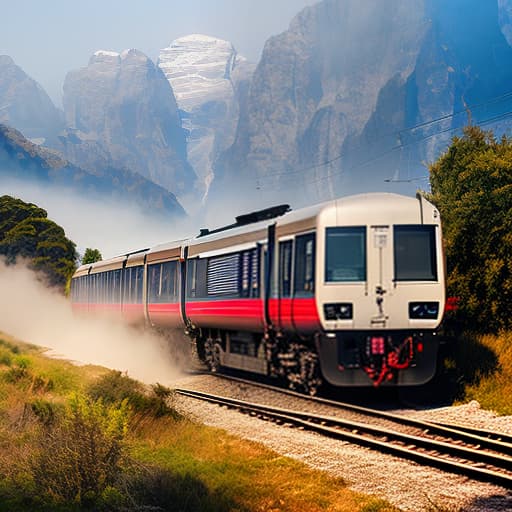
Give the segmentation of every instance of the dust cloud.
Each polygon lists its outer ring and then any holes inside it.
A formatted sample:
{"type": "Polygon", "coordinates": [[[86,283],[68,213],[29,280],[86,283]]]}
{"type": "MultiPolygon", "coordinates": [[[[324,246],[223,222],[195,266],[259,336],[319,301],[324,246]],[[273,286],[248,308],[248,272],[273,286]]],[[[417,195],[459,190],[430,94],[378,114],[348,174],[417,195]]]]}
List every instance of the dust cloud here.
{"type": "Polygon", "coordinates": [[[178,339],[174,345],[171,340],[158,337],[155,332],[138,330],[112,321],[74,314],[69,300],[46,287],[35,273],[20,264],[13,266],[7,266],[0,260],[0,331],[27,342],[50,349],[50,354],[56,357],[61,357],[83,364],[95,364],[126,372],[131,377],[149,384],[158,382],[169,387],[182,374],[181,367],[183,362],[178,339]]]}

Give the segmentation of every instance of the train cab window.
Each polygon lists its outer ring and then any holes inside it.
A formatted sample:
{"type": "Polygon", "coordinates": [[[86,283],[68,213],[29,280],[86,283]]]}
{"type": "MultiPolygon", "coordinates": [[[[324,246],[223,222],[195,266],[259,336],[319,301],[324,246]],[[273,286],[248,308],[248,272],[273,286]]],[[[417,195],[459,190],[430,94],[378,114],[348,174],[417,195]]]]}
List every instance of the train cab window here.
{"type": "Polygon", "coordinates": [[[326,229],[326,247],[325,282],[355,282],[366,281],[366,227],[332,227],[326,229]]]}
{"type": "Polygon", "coordinates": [[[306,296],[314,294],[315,260],[315,234],[309,234],[307,235],[297,236],[295,240],[295,261],[294,284],[294,292],[296,296],[306,296]]]}
{"type": "Polygon", "coordinates": [[[279,243],[279,297],[291,297],[292,275],[292,256],[293,244],[292,240],[290,240],[279,243]]]}
{"type": "Polygon", "coordinates": [[[435,226],[421,225],[396,225],[394,228],[394,259],[395,281],[437,281],[437,273],[435,239],[435,226]]]}

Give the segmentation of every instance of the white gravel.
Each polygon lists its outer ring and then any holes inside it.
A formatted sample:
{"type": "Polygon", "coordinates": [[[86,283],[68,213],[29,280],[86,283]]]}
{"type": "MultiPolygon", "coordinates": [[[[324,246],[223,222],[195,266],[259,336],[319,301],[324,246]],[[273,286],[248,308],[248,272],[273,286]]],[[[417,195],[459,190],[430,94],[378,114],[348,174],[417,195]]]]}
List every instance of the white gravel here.
{"type": "MultiPolygon", "coordinates": [[[[374,495],[385,499],[404,511],[416,512],[441,510],[453,512],[512,511],[512,493],[504,488],[482,483],[427,467],[336,440],[327,439],[316,434],[280,426],[237,412],[181,396],[175,399],[177,408],[199,422],[222,429],[234,435],[260,443],[283,455],[299,460],[312,467],[343,478],[352,490],[374,495]]],[[[512,417],[499,417],[488,411],[482,410],[475,401],[463,406],[442,408],[426,411],[394,411],[429,420],[462,423],[487,429],[512,433],[512,417]]],[[[241,399],[249,399],[262,402],[263,394],[267,396],[273,392],[249,390],[247,385],[229,383],[211,376],[188,376],[176,383],[176,387],[183,387],[227,395],[241,399]]],[[[285,407],[293,408],[287,397],[285,407]]]]}

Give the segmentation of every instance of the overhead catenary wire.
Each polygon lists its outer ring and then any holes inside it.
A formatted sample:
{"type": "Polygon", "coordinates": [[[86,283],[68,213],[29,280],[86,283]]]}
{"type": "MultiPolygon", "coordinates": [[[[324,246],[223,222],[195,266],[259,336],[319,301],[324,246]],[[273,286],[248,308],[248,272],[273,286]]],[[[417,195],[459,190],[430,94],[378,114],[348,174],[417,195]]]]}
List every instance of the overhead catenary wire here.
{"type": "MultiPolygon", "coordinates": [[[[464,127],[461,126],[442,129],[408,142],[399,144],[371,158],[355,164],[345,169],[339,170],[314,179],[301,182],[301,184],[306,185],[312,184],[336,177],[342,174],[368,165],[383,158],[388,155],[404,148],[416,145],[421,142],[441,135],[447,133],[459,131],[464,127]]],[[[288,171],[283,171],[257,176],[260,190],[267,187],[263,182],[282,175],[285,179],[296,179],[295,175],[304,173],[309,170],[316,169],[330,165],[346,156],[346,152],[342,152],[335,157],[331,159],[308,166],[298,170],[288,171]]],[[[393,132],[384,135],[375,140],[392,137],[394,135],[402,141],[402,134],[408,131],[412,131],[442,121],[464,114],[466,110],[462,110],[429,121],[393,132]]],[[[479,126],[483,126],[494,123],[512,116],[512,110],[509,110],[496,116],[482,120],[474,124],[479,126]]],[[[507,93],[478,104],[469,106],[470,109],[478,108],[495,103],[505,98],[512,98],[512,92],[507,93]]],[[[271,185],[273,189],[280,189],[284,187],[275,185],[275,183],[271,185]]],[[[355,149],[351,147],[351,152],[355,149]]],[[[418,181],[421,179],[413,179],[418,181]]]]}

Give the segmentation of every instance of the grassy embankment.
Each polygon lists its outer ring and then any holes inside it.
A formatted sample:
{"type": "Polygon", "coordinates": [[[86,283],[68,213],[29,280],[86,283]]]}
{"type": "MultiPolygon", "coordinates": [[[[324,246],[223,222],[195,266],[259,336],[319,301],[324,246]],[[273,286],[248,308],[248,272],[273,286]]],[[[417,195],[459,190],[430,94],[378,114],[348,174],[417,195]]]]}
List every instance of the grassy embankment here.
{"type": "Polygon", "coordinates": [[[502,332],[496,335],[489,334],[485,335],[466,334],[459,337],[454,348],[453,353],[447,363],[456,384],[455,397],[457,403],[477,400],[484,409],[492,410],[501,415],[512,415],[512,403],[509,399],[512,395],[512,332],[502,332]]]}
{"type": "Polygon", "coordinates": [[[23,344],[5,336],[0,336],[0,510],[113,510],[254,511],[390,511],[395,509],[380,499],[350,492],[342,480],[329,477],[253,443],[238,439],[221,431],[196,424],[176,413],[168,404],[173,402],[170,390],[158,385],[149,393],[138,383],[119,373],[92,366],[77,367],[67,362],[46,358],[38,347],[23,344]]]}

